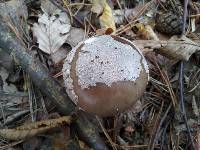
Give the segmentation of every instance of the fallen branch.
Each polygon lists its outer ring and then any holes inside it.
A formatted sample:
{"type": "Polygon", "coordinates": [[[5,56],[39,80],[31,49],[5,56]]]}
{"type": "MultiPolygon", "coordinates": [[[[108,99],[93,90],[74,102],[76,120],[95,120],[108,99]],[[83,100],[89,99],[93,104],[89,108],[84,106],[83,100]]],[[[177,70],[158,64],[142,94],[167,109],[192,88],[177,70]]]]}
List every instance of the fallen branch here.
{"type": "Polygon", "coordinates": [[[72,120],[70,116],[64,116],[59,118],[53,119],[42,120],[37,122],[26,123],[26,124],[13,129],[0,129],[0,136],[6,139],[11,140],[24,140],[26,139],[45,132],[50,130],[51,129],[64,125],[68,125],[70,124],[72,120]]]}

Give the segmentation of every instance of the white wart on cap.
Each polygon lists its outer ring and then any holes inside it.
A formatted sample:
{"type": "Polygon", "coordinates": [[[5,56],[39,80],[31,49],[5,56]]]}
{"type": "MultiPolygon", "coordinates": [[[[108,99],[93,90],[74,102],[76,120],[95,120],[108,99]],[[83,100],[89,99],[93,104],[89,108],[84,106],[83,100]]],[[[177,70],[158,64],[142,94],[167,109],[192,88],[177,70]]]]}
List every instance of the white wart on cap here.
{"type": "Polygon", "coordinates": [[[106,35],[95,37],[90,38],[76,46],[68,55],[65,61],[63,68],[63,77],[65,82],[66,90],[68,94],[75,104],[87,112],[102,116],[111,116],[119,112],[121,112],[127,109],[135,103],[142,95],[145,90],[148,80],[148,68],[147,63],[144,57],[138,48],[129,41],[123,38],[114,36],[106,35]]]}

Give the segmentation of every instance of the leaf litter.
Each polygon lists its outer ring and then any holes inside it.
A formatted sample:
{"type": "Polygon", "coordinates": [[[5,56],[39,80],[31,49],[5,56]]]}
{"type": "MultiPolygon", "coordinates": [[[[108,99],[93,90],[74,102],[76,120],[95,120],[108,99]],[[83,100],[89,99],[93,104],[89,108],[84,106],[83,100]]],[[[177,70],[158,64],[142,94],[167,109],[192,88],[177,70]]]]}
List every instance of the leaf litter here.
{"type": "MultiPolygon", "coordinates": [[[[138,104],[126,112],[120,114],[112,118],[98,118],[92,117],[91,121],[95,124],[108,146],[114,149],[133,149],[137,148],[144,149],[152,149],[156,148],[165,149],[170,147],[171,149],[188,148],[191,142],[187,137],[187,128],[183,121],[179,103],[179,92],[177,83],[178,79],[178,63],[181,59],[187,61],[184,70],[184,94],[188,123],[192,133],[192,138],[196,138],[195,145],[199,146],[199,109],[200,105],[199,100],[199,81],[200,77],[199,70],[199,24],[198,20],[199,2],[190,1],[191,17],[187,22],[191,22],[191,26],[187,24],[188,31],[185,37],[177,35],[173,36],[173,27],[177,27],[174,31],[179,31],[182,24],[181,19],[173,19],[172,14],[176,14],[176,17],[182,17],[178,13],[183,11],[183,5],[176,1],[162,1],[158,2],[154,0],[148,1],[138,1],[118,0],[114,1],[98,0],[69,2],[65,0],[56,0],[57,6],[49,1],[45,0],[39,4],[40,8],[35,7],[37,2],[28,2],[29,11],[34,11],[36,14],[37,21],[32,20],[35,24],[29,24],[30,29],[34,35],[33,42],[36,46],[30,50],[34,53],[47,67],[55,78],[62,84],[61,74],[62,61],[66,56],[69,51],[81,41],[96,34],[106,34],[110,33],[121,36],[133,41],[143,52],[148,61],[150,72],[150,81],[145,93],[138,104]],[[94,17],[90,14],[95,14],[98,16],[94,17]],[[194,7],[198,10],[191,9],[194,7]]],[[[0,134],[4,139],[11,140],[24,140],[28,137],[36,137],[40,140],[37,135],[53,129],[53,128],[71,124],[68,117],[45,120],[49,114],[50,110],[56,111],[50,101],[44,97],[31,83],[31,80],[26,80],[29,85],[27,90],[23,78],[19,82],[7,83],[8,75],[5,70],[0,72],[4,86],[0,94],[4,94],[1,98],[1,124],[0,134]],[[32,113],[36,113],[36,122],[30,123],[32,113]],[[10,90],[6,90],[5,85],[10,86],[16,86],[10,90]],[[13,100],[11,94],[17,94],[13,100]],[[19,84],[24,88],[17,88],[19,84]],[[6,93],[10,96],[5,98],[6,93]],[[37,120],[44,120],[39,122],[37,120]]],[[[84,142],[78,139],[79,146],[83,149],[86,147],[84,142]]],[[[58,142],[61,138],[55,138],[56,146],[67,144],[58,142]]],[[[2,142],[1,146],[7,145],[7,142],[2,142]]],[[[21,72],[20,76],[24,76],[23,72],[21,72]]]]}

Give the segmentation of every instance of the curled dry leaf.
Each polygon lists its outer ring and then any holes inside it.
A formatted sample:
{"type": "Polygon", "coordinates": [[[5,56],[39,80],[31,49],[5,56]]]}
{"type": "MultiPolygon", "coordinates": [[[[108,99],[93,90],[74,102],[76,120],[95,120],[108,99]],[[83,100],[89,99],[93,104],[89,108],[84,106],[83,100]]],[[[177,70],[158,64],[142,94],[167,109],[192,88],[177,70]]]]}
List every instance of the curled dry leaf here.
{"type": "Polygon", "coordinates": [[[153,50],[158,53],[170,59],[180,60],[184,60],[188,61],[191,55],[197,51],[200,51],[200,47],[199,44],[184,36],[180,38],[176,37],[178,36],[173,36],[170,40],[166,41],[145,40],[138,40],[133,42],[139,46],[144,52],[153,51],[153,50]]]}
{"type": "Polygon", "coordinates": [[[22,126],[18,127],[14,129],[0,129],[0,136],[1,136],[6,139],[11,140],[21,140],[30,137],[32,137],[38,134],[43,133],[53,128],[63,125],[69,125],[71,122],[71,117],[69,116],[65,116],[55,119],[44,120],[32,123],[26,124],[22,126]]]}
{"type": "Polygon", "coordinates": [[[112,28],[114,32],[115,31],[116,31],[115,21],[114,17],[112,13],[112,10],[108,4],[106,2],[106,4],[104,8],[103,14],[101,15],[99,19],[100,21],[101,27],[103,28],[107,28],[105,29],[109,28],[112,28]]]}
{"type": "Polygon", "coordinates": [[[113,15],[112,10],[108,4],[106,0],[91,0],[92,4],[93,4],[91,10],[93,12],[97,14],[98,15],[102,14],[99,18],[100,23],[101,27],[101,28],[105,28],[106,29],[108,28],[112,28],[114,32],[116,30],[115,21],[115,19],[113,15]]]}
{"type": "Polygon", "coordinates": [[[59,62],[61,62],[66,56],[68,52],[69,52],[71,48],[62,47],[60,48],[59,49],[59,50],[52,54],[51,55],[51,59],[53,62],[53,64],[59,64],[59,62]]]}
{"type": "Polygon", "coordinates": [[[136,26],[138,30],[137,34],[139,34],[143,39],[152,40],[159,41],[159,39],[156,34],[153,30],[151,26],[150,25],[146,25],[142,23],[138,23],[137,25],[136,23],[136,26]]]}
{"type": "Polygon", "coordinates": [[[67,18],[67,14],[63,12],[58,13],[58,17],[54,16],[50,16],[50,17],[46,14],[45,13],[41,16],[39,17],[38,24],[36,22],[33,26],[33,35],[37,37],[37,41],[39,44],[39,48],[46,53],[51,54],[57,51],[61,47],[68,37],[69,36],[68,32],[69,32],[71,26],[69,22],[70,22],[68,16],[67,18]]]}
{"type": "Polygon", "coordinates": [[[54,64],[56,64],[63,60],[67,55],[67,54],[71,49],[71,47],[76,47],[74,46],[78,45],[78,43],[84,40],[85,34],[84,30],[80,28],[71,27],[70,32],[69,30],[69,35],[65,42],[66,44],[67,42],[70,46],[69,47],[63,46],[60,47],[58,51],[52,54],[51,53],[51,58],[54,64]]]}
{"type": "Polygon", "coordinates": [[[176,37],[178,36],[173,36],[166,44],[161,42],[162,45],[161,48],[158,49],[157,52],[169,58],[179,60],[184,60],[188,61],[191,55],[197,51],[199,51],[200,49],[199,45],[193,41],[188,38],[184,36],[183,36],[180,38],[176,37]]]}

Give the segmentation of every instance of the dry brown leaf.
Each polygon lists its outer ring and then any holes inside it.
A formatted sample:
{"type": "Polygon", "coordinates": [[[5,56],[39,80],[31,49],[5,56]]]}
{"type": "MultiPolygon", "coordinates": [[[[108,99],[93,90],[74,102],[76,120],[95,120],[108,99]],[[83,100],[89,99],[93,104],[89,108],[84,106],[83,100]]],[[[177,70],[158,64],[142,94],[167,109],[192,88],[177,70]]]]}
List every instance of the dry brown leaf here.
{"type": "Polygon", "coordinates": [[[125,18],[128,18],[129,15],[133,13],[132,12],[135,10],[133,9],[128,9],[120,10],[122,9],[118,9],[113,11],[113,15],[115,19],[115,23],[118,24],[122,24],[125,18]]]}
{"type": "Polygon", "coordinates": [[[141,53],[145,53],[144,54],[149,52],[153,52],[153,51],[158,49],[161,48],[161,44],[160,41],[148,40],[136,40],[132,42],[136,45],[137,45],[137,47],[143,52],[141,53]]]}
{"type": "Polygon", "coordinates": [[[101,28],[107,28],[105,29],[110,28],[112,28],[114,32],[115,31],[116,31],[115,21],[114,17],[112,13],[112,10],[108,4],[106,3],[102,14],[99,19],[100,20],[101,28]]]}
{"type": "Polygon", "coordinates": [[[69,35],[66,40],[65,43],[69,43],[67,44],[71,45],[66,47],[65,45],[60,47],[59,50],[54,53],[51,54],[51,58],[54,64],[56,64],[63,60],[65,57],[66,59],[67,54],[71,49],[72,48],[76,46],[76,44],[77,46],[79,42],[83,41],[85,37],[85,33],[83,29],[79,28],[71,27],[71,28],[68,34],[69,34],[69,35]]]}
{"type": "Polygon", "coordinates": [[[0,129],[0,136],[6,139],[11,140],[21,140],[30,137],[32,137],[38,134],[43,133],[49,130],[50,129],[57,127],[61,125],[69,125],[71,122],[71,117],[67,116],[63,116],[65,117],[62,117],[55,119],[44,120],[32,123],[26,124],[22,126],[18,127],[14,129],[0,129]]]}
{"type": "Polygon", "coordinates": [[[152,40],[159,41],[159,39],[155,33],[150,25],[144,25],[143,23],[140,23],[136,24],[136,26],[138,30],[137,35],[138,33],[141,37],[142,36],[143,39],[152,40]]]}
{"type": "Polygon", "coordinates": [[[51,59],[53,62],[53,64],[58,64],[59,63],[64,59],[65,59],[68,53],[71,49],[72,48],[61,47],[59,50],[54,53],[51,54],[51,59]]]}
{"type": "Polygon", "coordinates": [[[135,20],[136,18],[142,22],[146,21],[147,22],[151,20],[152,22],[152,17],[156,10],[157,9],[152,9],[157,6],[155,4],[145,3],[144,4],[140,4],[136,6],[132,9],[124,9],[120,10],[122,9],[113,10],[113,14],[115,19],[115,23],[120,24],[122,24],[125,18],[127,18],[129,20],[135,20]],[[150,9],[145,10],[145,5],[150,5],[150,9]],[[143,14],[141,17],[142,12],[143,14]]]}
{"type": "Polygon", "coordinates": [[[142,51],[154,51],[170,59],[180,60],[184,60],[188,61],[191,55],[197,51],[200,51],[200,47],[199,44],[186,37],[182,36],[184,37],[178,38],[177,36],[173,36],[170,40],[166,41],[145,40],[141,40],[133,41],[142,51]]]}
{"type": "Polygon", "coordinates": [[[161,42],[162,46],[162,47],[157,50],[157,52],[165,56],[166,57],[173,59],[180,60],[184,60],[188,61],[191,55],[197,51],[199,51],[200,50],[200,46],[196,43],[188,38],[184,36],[183,36],[180,38],[176,37],[178,36],[173,36],[166,44],[161,42]]]}
{"type": "Polygon", "coordinates": [[[51,54],[56,52],[61,47],[68,37],[69,35],[68,33],[71,27],[69,18],[67,17],[66,13],[62,12],[61,11],[58,15],[58,17],[54,16],[49,17],[48,15],[44,13],[43,15],[39,17],[38,22],[40,24],[35,23],[33,26],[33,33],[36,38],[37,36],[37,41],[39,44],[39,48],[46,53],[51,54]]]}
{"type": "Polygon", "coordinates": [[[70,30],[69,35],[69,36],[66,41],[67,43],[71,45],[71,47],[76,47],[74,46],[78,45],[78,43],[84,40],[85,36],[85,31],[83,29],[79,28],[72,27],[70,30]]]}
{"type": "Polygon", "coordinates": [[[101,27],[102,28],[106,28],[104,29],[111,28],[112,28],[114,32],[115,30],[116,32],[115,19],[113,15],[112,10],[108,4],[106,0],[90,0],[93,5],[92,6],[91,11],[97,14],[98,15],[102,14],[101,15],[99,18],[100,23],[101,27]]]}

